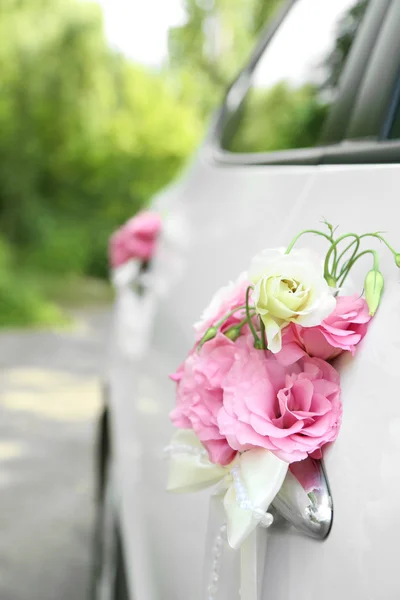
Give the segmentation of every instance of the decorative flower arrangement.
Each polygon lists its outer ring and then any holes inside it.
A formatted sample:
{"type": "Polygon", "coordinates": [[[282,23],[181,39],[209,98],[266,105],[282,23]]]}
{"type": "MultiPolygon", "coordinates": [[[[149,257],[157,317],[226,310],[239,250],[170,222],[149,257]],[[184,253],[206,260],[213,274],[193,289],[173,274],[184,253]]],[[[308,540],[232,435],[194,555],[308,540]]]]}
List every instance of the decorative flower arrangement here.
{"type": "Polygon", "coordinates": [[[154,255],[162,228],[161,216],[157,212],[149,211],[141,211],[114,232],[110,239],[109,246],[109,260],[111,268],[111,279],[117,291],[126,290],[133,284],[136,292],[140,295],[143,291],[143,276],[148,270],[150,262],[154,255]]]}
{"type": "Polygon", "coordinates": [[[160,233],[162,225],[160,214],[150,211],[142,211],[129,220],[119,229],[113,234],[110,240],[109,255],[111,265],[114,269],[124,264],[131,259],[135,259],[146,263],[151,259],[155,251],[157,240],[160,233]]]}
{"type": "Polygon", "coordinates": [[[155,252],[162,227],[162,221],[159,213],[148,211],[139,212],[112,235],[109,246],[109,259],[111,267],[111,280],[116,290],[115,321],[114,330],[116,345],[125,357],[132,358],[140,356],[144,351],[146,344],[145,328],[150,319],[152,306],[144,292],[149,286],[149,264],[155,252]]]}
{"type": "Polygon", "coordinates": [[[170,418],[178,429],[166,451],[170,458],[168,490],[178,492],[194,491],[221,482],[227,491],[224,498],[227,538],[231,547],[238,548],[259,523],[270,526],[272,519],[267,510],[285,480],[288,468],[301,479],[301,461],[309,457],[319,459],[326,444],[334,441],[339,433],[342,416],[342,405],[339,374],[330,361],[344,352],[355,354],[379,305],[384,285],[377,251],[362,245],[372,238],[380,240],[393,254],[396,265],[400,268],[400,257],[380,233],[336,235],[335,229],[326,222],[327,230],[306,230],[297,235],[287,248],[264,250],[252,260],[247,274],[242,274],[236,282],[219,290],[195,327],[195,343],[187,358],[171,377],[177,386],[176,406],[170,418]],[[356,262],[365,255],[371,255],[374,263],[365,278],[363,295],[341,295],[342,286],[356,262]],[[305,234],[315,234],[327,240],[328,248],[323,260],[307,249],[295,249],[296,242],[305,234]]]}

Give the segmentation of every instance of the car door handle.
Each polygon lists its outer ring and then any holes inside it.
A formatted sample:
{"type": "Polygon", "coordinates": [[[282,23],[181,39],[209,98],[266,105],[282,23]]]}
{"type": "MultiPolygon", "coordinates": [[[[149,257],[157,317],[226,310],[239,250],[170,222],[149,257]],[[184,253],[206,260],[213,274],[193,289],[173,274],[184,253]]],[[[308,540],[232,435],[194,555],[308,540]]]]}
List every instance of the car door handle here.
{"type": "Polygon", "coordinates": [[[279,513],[300,532],[312,538],[323,540],[328,536],[332,525],[333,515],[333,503],[322,461],[308,458],[301,462],[301,476],[297,477],[289,470],[283,485],[272,504],[279,513]],[[308,486],[307,482],[311,482],[308,486]]]}

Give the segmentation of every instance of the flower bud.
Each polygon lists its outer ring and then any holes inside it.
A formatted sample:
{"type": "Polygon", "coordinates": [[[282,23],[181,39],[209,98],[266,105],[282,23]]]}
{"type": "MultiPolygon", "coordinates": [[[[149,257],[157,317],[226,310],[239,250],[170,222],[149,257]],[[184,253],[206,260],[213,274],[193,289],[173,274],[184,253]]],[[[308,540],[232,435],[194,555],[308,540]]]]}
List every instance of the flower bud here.
{"type": "Polygon", "coordinates": [[[205,333],[203,337],[200,342],[200,347],[205,343],[210,340],[214,338],[217,334],[218,330],[216,327],[210,327],[205,333]]]}
{"type": "Polygon", "coordinates": [[[374,315],[379,305],[384,286],[384,279],[382,273],[378,270],[370,270],[365,279],[364,285],[366,302],[369,308],[369,313],[372,317],[374,315]]]}
{"type": "Polygon", "coordinates": [[[224,333],[226,337],[233,341],[236,341],[241,334],[241,328],[235,326],[230,328],[224,333]]]}
{"type": "Polygon", "coordinates": [[[400,268],[400,253],[396,253],[395,256],[395,260],[396,266],[400,268]]]}

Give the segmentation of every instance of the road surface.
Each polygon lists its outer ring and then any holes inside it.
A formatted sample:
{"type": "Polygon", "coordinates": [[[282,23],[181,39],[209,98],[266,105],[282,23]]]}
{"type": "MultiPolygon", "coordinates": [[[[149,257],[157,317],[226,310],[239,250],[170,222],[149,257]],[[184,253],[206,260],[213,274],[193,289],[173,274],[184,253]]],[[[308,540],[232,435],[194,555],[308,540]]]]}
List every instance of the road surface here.
{"type": "Polygon", "coordinates": [[[87,600],[90,576],[92,532],[94,512],[93,455],[95,424],[100,409],[99,378],[106,363],[106,343],[110,319],[109,311],[99,309],[79,313],[77,327],[72,330],[48,332],[0,332],[0,600],[87,600]]]}

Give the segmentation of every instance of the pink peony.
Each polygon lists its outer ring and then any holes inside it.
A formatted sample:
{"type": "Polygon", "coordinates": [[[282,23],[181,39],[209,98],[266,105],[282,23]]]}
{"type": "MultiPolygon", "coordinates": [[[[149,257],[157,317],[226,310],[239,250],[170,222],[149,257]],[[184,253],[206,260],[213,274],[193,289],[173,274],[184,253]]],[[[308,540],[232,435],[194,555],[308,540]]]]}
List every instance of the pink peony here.
{"type": "Polygon", "coordinates": [[[337,297],[336,308],[319,326],[304,328],[291,324],[284,336],[284,343],[295,341],[311,356],[327,360],[333,359],[344,351],[349,351],[354,355],[356,346],[363,338],[367,332],[368,324],[371,318],[366,301],[358,295],[337,297]]]}
{"type": "Polygon", "coordinates": [[[147,261],[151,259],[155,251],[157,239],[161,230],[161,218],[159,214],[149,211],[143,211],[128,221],[111,236],[109,251],[111,267],[115,268],[132,259],[138,259],[143,261],[147,261]]]}
{"type": "MultiPolygon", "coordinates": [[[[235,308],[245,305],[246,299],[246,291],[250,284],[247,277],[247,274],[243,273],[237,280],[220,289],[213,297],[210,304],[204,311],[200,321],[195,324],[196,340],[200,341],[208,329],[214,325],[235,308]]],[[[231,326],[237,324],[245,318],[245,310],[240,310],[227,319],[220,331],[224,332],[231,326]]]]}
{"type": "Polygon", "coordinates": [[[219,432],[217,421],[217,415],[222,406],[223,398],[223,391],[222,384],[235,359],[236,344],[222,334],[218,334],[215,338],[206,343],[198,353],[196,349],[191,352],[186,360],[171,377],[177,384],[177,404],[171,415],[171,419],[175,426],[182,428],[192,428],[208,451],[211,462],[226,465],[232,461],[236,453],[228,444],[224,435],[219,432]]]}
{"type": "Polygon", "coordinates": [[[290,463],[305,459],[308,455],[320,456],[320,450],[323,445],[336,439],[341,422],[342,406],[340,398],[339,375],[333,367],[323,360],[305,356],[293,364],[284,366],[270,353],[254,349],[251,336],[242,336],[236,343],[237,350],[234,363],[227,373],[223,383],[223,405],[218,414],[219,433],[225,436],[230,447],[238,451],[242,451],[255,447],[262,447],[270,450],[281,459],[290,463]]]}

